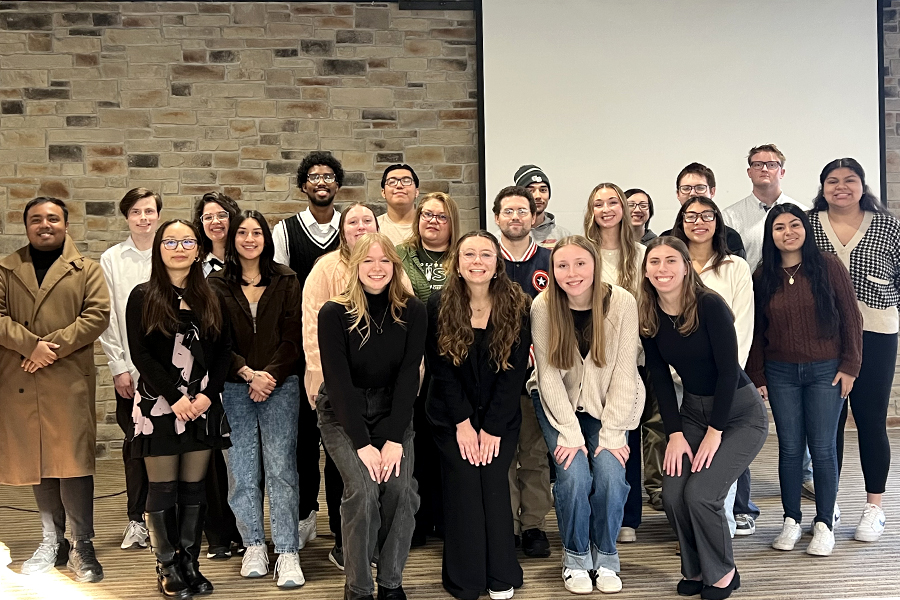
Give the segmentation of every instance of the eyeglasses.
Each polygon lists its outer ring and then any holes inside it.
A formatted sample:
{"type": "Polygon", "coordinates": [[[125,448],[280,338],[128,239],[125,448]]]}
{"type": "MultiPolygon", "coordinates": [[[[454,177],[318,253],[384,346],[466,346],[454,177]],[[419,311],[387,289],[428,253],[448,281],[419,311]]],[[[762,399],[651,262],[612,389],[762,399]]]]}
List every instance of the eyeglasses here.
{"type": "Polygon", "coordinates": [[[506,217],[511,217],[515,214],[523,218],[529,216],[532,210],[524,208],[515,209],[507,208],[500,211],[500,215],[501,214],[506,217]]]}
{"type": "Polygon", "coordinates": [[[464,252],[459,255],[465,260],[469,262],[474,262],[476,258],[480,258],[484,263],[493,262],[496,258],[496,254],[488,251],[478,252],[471,250],[464,252]]]}
{"type": "Polygon", "coordinates": [[[413,185],[414,181],[412,177],[406,176],[401,178],[397,178],[393,177],[386,179],[385,185],[391,187],[398,187],[399,184],[405,187],[413,185]]]}
{"type": "Polygon", "coordinates": [[[716,219],[716,215],[714,211],[710,210],[706,210],[699,213],[691,211],[685,212],[683,215],[683,221],[687,223],[696,223],[699,219],[705,222],[711,222],[716,219]]]}
{"type": "Polygon", "coordinates": [[[161,243],[164,248],[170,251],[173,251],[177,249],[179,245],[186,251],[190,251],[196,248],[197,244],[197,239],[189,238],[181,240],[166,238],[161,243]]]}
{"type": "Polygon", "coordinates": [[[440,224],[445,224],[449,222],[449,218],[446,214],[440,213],[434,213],[428,210],[423,210],[420,216],[420,219],[425,222],[429,222],[433,220],[440,224]]]}
{"type": "Polygon", "coordinates": [[[214,213],[206,214],[202,215],[200,219],[202,223],[210,223],[214,220],[219,220],[217,221],[223,222],[228,220],[230,215],[227,211],[221,211],[214,213]]]}
{"type": "Polygon", "coordinates": [[[751,169],[759,171],[765,167],[769,170],[774,170],[778,169],[783,165],[777,161],[752,161],[749,165],[751,169]]]}
{"type": "Polygon", "coordinates": [[[705,184],[699,184],[697,185],[682,185],[678,186],[678,191],[683,194],[690,194],[694,192],[701,194],[708,192],[709,186],[705,184]]]}
{"type": "Polygon", "coordinates": [[[649,203],[643,202],[645,203],[640,203],[628,202],[627,205],[630,210],[635,210],[633,209],[638,208],[642,211],[647,211],[649,208],[649,203]]]}
{"type": "Polygon", "coordinates": [[[333,173],[328,173],[322,174],[316,173],[308,174],[306,178],[309,183],[316,184],[322,180],[326,183],[334,183],[336,180],[336,175],[333,173]]]}

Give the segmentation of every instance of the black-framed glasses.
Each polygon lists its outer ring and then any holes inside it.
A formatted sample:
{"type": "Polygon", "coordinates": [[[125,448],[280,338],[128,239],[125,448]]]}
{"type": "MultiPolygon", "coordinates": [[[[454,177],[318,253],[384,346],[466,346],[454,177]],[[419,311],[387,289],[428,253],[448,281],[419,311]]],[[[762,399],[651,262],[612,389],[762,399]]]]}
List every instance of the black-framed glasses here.
{"type": "Polygon", "coordinates": [[[683,221],[687,223],[696,223],[698,219],[704,222],[711,222],[716,219],[716,215],[714,211],[710,210],[706,210],[699,213],[691,211],[688,211],[683,214],[683,221]]]}
{"type": "Polygon", "coordinates": [[[781,168],[782,164],[778,161],[751,161],[750,164],[750,168],[754,170],[761,171],[765,166],[769,171],[775,170],[781,168]]]}
{"type": "Polygon", "coordinates": [[[531,210],[527,208],[511,209],[513,208],[507,208],[500,211],[501,214],[506,217],[512,217],[513,215],[517,215],[521,218],[527,217],[531,214],[531,210]]]}
{"type": "Polygon", "coordinates": [[[179,245],[186,251],[191,251],[197,247],[197,240],[192,238],[180,240],[170,238],[166,238],[161,241],[162,246],[169,251],[173,251],[177,249],[179,245]]]}
{"type": "Polygon", "coordinates": [[[406,176],[401,178],[392,177],[385,180],[385,185],[391,187],[398,187],[399,184],[405,187],[413,185],[414,181],[413,177],[406,176]]]}
{"type": "Polygon", "coordinates": [[[633,210],[638,207],[641,211],[645,211],[649,210],[649,203],[645,202],[642,203],[628,202],[627,205],[630,210],[633,210]]]}
{"type": "Polygon", "coordinates": [[[445,224],[449,221],[449,217],[443,213],[435,213],[431,211],[427,210],[423,210],[420,215],[420,219],[425,222],[429,222],[433,220],[440,224],[445,224]]]}
{"type": "Polygon", "coordinates": [[[709,190],[709,186],[705,184],[700,184],[696,185],[682,185],[678,186],[678,191],[683,194],[690,194],[694,192],[701,194],[705,193],[709,190]]]}
{"type": "Polygon", "coordinates": [[[223,222],[228,220],[230,216],[227,211],[218,211],[220,212],[206,214],[202,215],[200,219],[202,223],[210,223],[214,220],[219,220],[217,221],[223,222]]]}
{"type": "Polygon", "coordinates": [[[336,175],[333,173],[327,173],[323,174],[315,173],[309,173],[306,178],[309,183],[316,184],[322,180],[326,183],[334,183],[336,180],[336,175]]]}

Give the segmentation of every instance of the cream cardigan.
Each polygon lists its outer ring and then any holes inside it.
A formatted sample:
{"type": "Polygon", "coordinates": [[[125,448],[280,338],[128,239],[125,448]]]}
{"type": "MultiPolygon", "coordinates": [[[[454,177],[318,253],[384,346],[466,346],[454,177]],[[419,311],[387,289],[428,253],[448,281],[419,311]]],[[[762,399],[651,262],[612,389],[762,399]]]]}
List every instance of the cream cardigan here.
{"type": "Polygon", "coordinates": [[[546,294],[542,292],[533,303],[531,314],[531,325],[536,367],[535,374],[529,382],[529,390],[538,389],[546,415],[551,425],[559,432],[558,446],[575,447],[586,445],[575,412],[585,412],[602,422],[598,443],[602,448],[619,448],[627,444],[626,431],[637,428],[644,407],[645,389],[637,370],[637,360],[640,347],[637,306],[634,297],[623,288],[613,284],[609,310],[604,321],[605,356],[607,364],[602,368],[595,365],[589,356],[583,360],[577,352],[575,365],[569,370],[558,369],[548,364],[550,324],[546,294]]]}

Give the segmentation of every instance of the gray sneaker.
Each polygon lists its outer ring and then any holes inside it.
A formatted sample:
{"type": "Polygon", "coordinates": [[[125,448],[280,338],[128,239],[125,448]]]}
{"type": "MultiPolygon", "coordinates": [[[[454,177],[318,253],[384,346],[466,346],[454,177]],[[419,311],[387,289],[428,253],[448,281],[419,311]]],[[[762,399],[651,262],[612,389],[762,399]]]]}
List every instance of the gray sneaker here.
{"type": "Polygon", "coordinates": [[[23,564],[21,570],[21,574],[31,575],[45,573],[56,567],[66,565],[70,548],[70,543],[67,539],[63,538],[62,542],[58,543],[53,542],[46,538],[38,547],[30,559],[26,560],[23,564]]]}
{"type": "Polygon", "coordinates": [[[307,517],[299,521],[298,531],[299,535],[298,549],[303,549],[310,541],[314,540],[317,536],[316,518],[317,514],[316,511],[311,511],[307,517]]]}
{"type": "Polygon", "coordinates": [[[130,521],[124,533],[123,540],[120,547],[124,550],[148,548],[149,533],[145,523],[136,521],[130,521]]]}

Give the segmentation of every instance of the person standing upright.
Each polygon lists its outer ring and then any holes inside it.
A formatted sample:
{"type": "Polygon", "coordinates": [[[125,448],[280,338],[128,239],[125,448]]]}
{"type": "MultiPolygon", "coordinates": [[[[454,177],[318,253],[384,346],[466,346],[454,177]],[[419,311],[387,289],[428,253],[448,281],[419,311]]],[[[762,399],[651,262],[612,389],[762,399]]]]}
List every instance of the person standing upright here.
{"type": "Polygon", "coordinates": [[[395,246],[402,244],[409,238],[416,223],[416,200],[419,194],[419,178],[411,166],[404,164],[395,164],[386,168],[383,174],[381,182],[381,193],[387,205],[387,212],[378,217],[380,231],[386,235],[395,246]]]}
{"type": "Polygon", "coordinates": [[[535,213],[534,225],[531,232],[531,237],[541,246],[551,250],[559,239],[572,235],[568,230],[558,225],[553,214],[546,211],[549,203],[551,192],[549,179],[539,166],[528,164],[519,168],[514,175],[515,186],[527,188],[531,193],[535,202],[535,213]]]}

